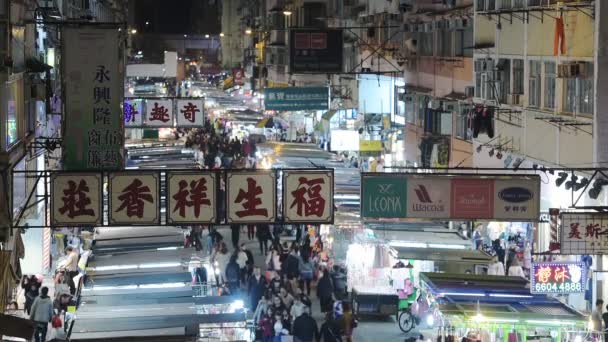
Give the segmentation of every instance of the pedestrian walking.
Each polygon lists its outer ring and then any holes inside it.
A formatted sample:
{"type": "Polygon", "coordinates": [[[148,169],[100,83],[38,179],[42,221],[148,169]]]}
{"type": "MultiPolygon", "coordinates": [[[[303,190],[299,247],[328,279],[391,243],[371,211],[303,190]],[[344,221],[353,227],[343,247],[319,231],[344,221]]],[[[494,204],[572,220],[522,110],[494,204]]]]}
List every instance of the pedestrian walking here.
{"type": "Polygon", "coordinates": [[[222,241],[212,257],[216,264],[217,269],[219,269],[218,283],[222,284],[227,278],[225,272],[227,266],[230,260],[230,255],[227,248],[226,244],[222,241]]]}
{"type": "Polygon", "coordinates": [[[320,337],[319,341],[326,342],[341,342],[342,330],[338,321],[333,318],[333,314],[331,312],[327,312],[325,321],[322,325],[319,333],[320,337]]]}
{"type": "Polygon", "coordinates": [[[71,246],[66,247],[66,253],[68,257],[65,264],[66,273],[67,277],[68,285],[70,288],[70,292],[73,296],[76,291],[76,285],[74,282],[74,277],[78,275],[78,268],[79,254],[77,250],[71,246]]]}
{"type": "Polygon", "coordinates": [[[251,242],[255,236],[255,225],[249,224],[247,226],[247,230],[248,238],[251,242]]]}
{"type": "Polygon", "coordinates": [[[292,334],[294,337],[294,342],[313,342],[313,339],[317,341],[320,339],[319,332],[316,321],[310,316],[309,308],[306,308],[301,315],[295,318],[292,328],[292,334]]]}
{"type": "Polygon", "coordinates": [[[298,268],[300,273],[300,288],[303,293],[305,286],[307,296],[310,296],[311,283],[313,279],[314,273],[314,266],[310,260],[309,255],[305,255],[300,259],[300,263],[298,268]]]}
{"type": "Polygon", "coordinates": [[[30,314],[32,306],[35,300],[39,295],[39,288],[37,280],[34,275],[29,278],[25,277],[22,281],[22,286],[24,289],[25,301],[25,305],[24,307],[25,313],[30,314]]]}
{"type": "Polygon", "coordinates": [[[247,253],[244,250],[244,244],[240,244],[235,252],[236,258],[236,263],[238,264],[239,270],[239,279],[240,283],[244,286],[246,285],[247,267],[248,259],[247,253]]]}
{"type": "Polygon", "coordinates": [[[35,342],[46,342],[46,337],[48,329],[48,323],[52,320],[53,314],[53,302],[48,295],[48,287],[42,287],[40,291],[40,296],[36,298],[36,299],[32,305],[31,310],[30,319],[36,324],[35,329],[34,336],[35,342]]]}
{"type": "Polygon", "coordinates": [[[269,231],[269,226],[265,224],[264,224],[257,226],[257,230],[256,234],[259,242],[260,249],[260,253],[263,255],[267,255],[268,253],[268,242],[271,238],[270,229],[269,231]]]}
{"type": "Polygon", "coordinates": [[[240,272],[239,266],[237,262],[237,252],[235,252],[230,258],[225,270],[226,282],[231,293],[235,293],[239,286],[240,272]]]}
{"type": "Polygon", "coordinates": [[[240,226],[235,224],[231,224],[233,225],[230,225],[231,231],[231,238],[233,246],[234,250],[238,249],[240,237],[240,226]]]}
{"type": "Polygon", "coordinates": [[[320,301],[321,310],[323,313],[330,312],[333,301],[333,295],[334,289],[331,278],[327,270],[320,270],[320,276],[319,280],[317,284],[317,296],[320,301]]]}
{"type": "Polygon", "coordinates": [[[262,298],[266,289],[266,282],[264,277],[262,277],[260,267],[255,267],[253,271],[253,275],[249,278],[248,283],[248,294],[250,301],[250,311],[256,311],[258,304],[262,298]]]}

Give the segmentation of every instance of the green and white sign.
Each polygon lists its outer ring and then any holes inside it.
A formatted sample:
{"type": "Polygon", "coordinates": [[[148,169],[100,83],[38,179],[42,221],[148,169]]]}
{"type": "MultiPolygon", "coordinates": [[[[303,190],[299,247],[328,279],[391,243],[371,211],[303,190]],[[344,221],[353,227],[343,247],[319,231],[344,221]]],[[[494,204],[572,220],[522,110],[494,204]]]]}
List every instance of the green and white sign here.
{"type": "Polygon", "coordinates": [[[124,130],[121,106],[123,98],[124,75],[121,60],[120,40],[118,27],[93,27],[80,26],[63,28],[62,52],[63,74],[65,93],[65,104],[63,142],[64,170],[116,170],[123,168],[124,130]]]}
{"type": "Polygon", "coordinates": [[[374,175],[370,174],[361,177],[361,213],[363,218],[405,218],[407,215],[407,176],[400,174],[390,175],[386,174],[374,175]]]}
{"type": "Polygon", "coordinates": [[[325,110],[329,109],[329,89],[326,87],[281,87],[279,88],[268,88],[264,89],[264,101],[266,110],[290,111],[305,110],[325,110]]]}

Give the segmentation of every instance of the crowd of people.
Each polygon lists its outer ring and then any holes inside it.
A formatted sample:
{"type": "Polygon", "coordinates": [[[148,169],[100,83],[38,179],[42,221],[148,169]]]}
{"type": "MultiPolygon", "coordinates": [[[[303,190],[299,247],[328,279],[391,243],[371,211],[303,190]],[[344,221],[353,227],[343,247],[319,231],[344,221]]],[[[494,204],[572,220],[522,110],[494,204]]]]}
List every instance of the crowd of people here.
{"type": "MultiPolygon", "coordinates": [[[[279,237],[281,231],[266,225],[246,227],[249,240],[257,236],[260,243],[260,253],[264,258],[264,270],[256,265],[253,254],[238,238],[243,227],[232,226],[232,252],[223,237],[214,227],[210,227],[207,235],[211,256],[220,290],[220,295],[240,293],[246,294],[256,327],[256,340],[267,342],[282,341],[282,336],[292,336],[295,341],[305,342],[320,341],[328,342],[341,341],[350,341],[356,322],[348,301],[343,301],[346,297],[346,275],[344,270],[337,266],[330,266],[320,237],[317,233],[305,234],[303,238],[289,243],[285,242],[281,243],[279,237]],[[321,311],[325,316],[325,321],[319,328],[312,315],[313,299],[318,301],[321,311]]],[[[186,242],[202,248],[202,228],[193,228],[186,238],[186,242]]],[[[200,279],[200,269],[192,269],[193,283],[200,279]]]]}
{"type": "MultiPolygon", "coordinates": [[[[196,148],[201,156],[199,159],[203,167],[207,169],[234,168],[255,168],[257,147],[254,139],[246,138],[230,137],[229,131],[221,120],[217,120],[213,123],[207,119],[202,128],[193,129],[187,132],[185,146],[189,148],[196,148]]],[[[176,137],[179,137],[180,133],[176,131],[176,137]]]]}

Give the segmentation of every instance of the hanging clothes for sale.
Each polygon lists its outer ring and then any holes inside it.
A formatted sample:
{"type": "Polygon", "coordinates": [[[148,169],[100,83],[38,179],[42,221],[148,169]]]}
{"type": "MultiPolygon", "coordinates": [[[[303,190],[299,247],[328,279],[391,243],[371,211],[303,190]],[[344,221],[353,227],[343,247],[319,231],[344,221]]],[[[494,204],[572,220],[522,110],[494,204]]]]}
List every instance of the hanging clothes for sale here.
{"type": "Polygon", "coordinates": [[[489,138],[494,138],[494,126],[493,122],[494,116],[494,109],[489,107],[476,106],[474,110],[475,114],[473,124],[473,137],[476,138],[478,137],[479,133],[486,133],[489,138]]]}

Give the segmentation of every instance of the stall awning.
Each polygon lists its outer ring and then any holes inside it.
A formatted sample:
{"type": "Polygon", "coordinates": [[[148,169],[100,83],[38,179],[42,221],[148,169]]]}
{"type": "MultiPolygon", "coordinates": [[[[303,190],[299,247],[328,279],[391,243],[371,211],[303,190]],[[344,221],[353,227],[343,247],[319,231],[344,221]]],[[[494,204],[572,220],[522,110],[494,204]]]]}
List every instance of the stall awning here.
{"type": "Polygon", "coordinates": [[[34,331],[34,326],[33,322],[28,319],[18,317],[9,315],[5,315],[0,313],[0,336],[4,335],[12,337],[24,338],[29,340],[32,336],[34,331]]]}
{"type": "Polygon", "coordinates": [[[406,84],[405,88],[407,94],[418,93],[427,94],[432,92],[433,90],[434,89],[419,86],[415,85],[406,84]]]}
{"type": "Polygon", "coordinates": [[[332,117],[336,114],[337,111],[335,110],[329,110],[322,115],[322,119],[329,121],[330,121],[332,117]]]}
{"type": "Polygon", "coordinates": [[[391,247],[396,251],[397,251],[399,259],[427,260],[430,261],[454,261],[475,264],[487,264],[492,258],[487,254],[478,250],[451,250],[438,248],[434,249],[430,248],[420,248],[398,247],[391,247]]]}

